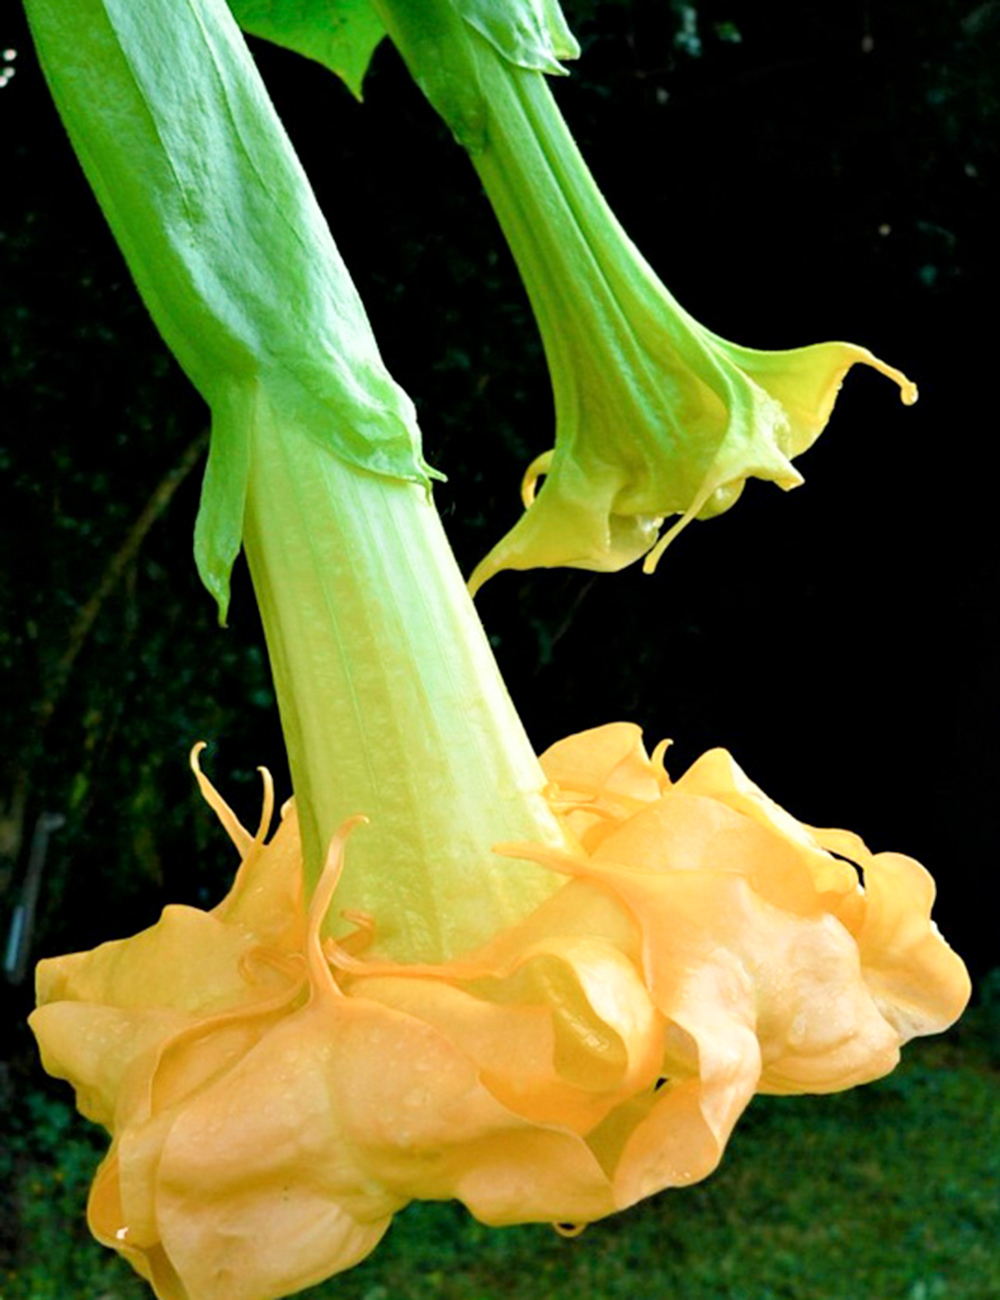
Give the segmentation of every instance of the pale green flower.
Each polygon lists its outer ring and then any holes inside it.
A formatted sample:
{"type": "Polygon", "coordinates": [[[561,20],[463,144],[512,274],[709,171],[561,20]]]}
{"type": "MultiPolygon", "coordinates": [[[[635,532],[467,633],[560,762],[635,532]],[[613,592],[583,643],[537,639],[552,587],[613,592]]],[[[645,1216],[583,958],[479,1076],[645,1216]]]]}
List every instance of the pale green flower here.
{"type": "MultiPolygon", "coordinates": [[[[613,353],[623,342],[609,330],[580,328],[580,352],[571,360],[564,330],[559,361],[551,366],[557,397],[556,446],[529,465],[521,490],[526,513],[475,569],[469,582],[473,592],[498,570],[562,566],[614,572],[645,556],[644,570],[651,574],[667,546],[693,518],[706,519],[726,511],[738,500],[749,477],[769,480],[788,490],[804,481],[792,461],[815,441],[827,423],[844,375],[856,362],[871,365],[897,381],[907,404],[916,401],[916,386],[861,347],[833,342],[784,352],[754,351],[725,342],[695,324],[657,284],[659,312],[646,314],[646,331],[634,325],[638,312],[618,324],[639,363],[624,371],[609,368],[602,353],[613,353]],[[661,535],[663,524],[672,516],[677,517],[661,535]]],[[[594,324],[600,314],[582,309],[579,322],[594,324]]]]}
{"type": "Polygon", "coordinates": [[[844,374],[857,362],[873,366],[898,382],[905,403],[915,402],[918,390],[906,377],[854,344],[829,343],[781,352],[763,352],[728,343],[701,326],[673,299],[614,217],[583,160],[548,88],[545,75],[575,53],[556,5],[493,3],[494,25],[486,32],[477,12],[485,0],[426,0],[416,9],[398,0],[379,0],[376,5],[411,70],[471,157],[516,259],[541,333],[555,396],[555,447],[532,461],[523,483],[525,514],[476,568],[469,583],[473,591],[500,569],[564,565],[613,572],[645,556],[645,570],[652,571],[667,544],[691,519],[712,517],[732,506],[750,476],[770,480],[787,489],[803,481],[792,460],[811,446],[827,424],[844,374]],[[521,39],[515,15],[531,15],[534,44],[521,39]]]}
{"type": "Polygon", "coordinates": [[[556,404],[555,446],[531,462],[522,485],[526,513],[476,568],[469,583],[473,591],[500,569],[563,565],[612,572],[646,556],[644,569],[652,571],[667,544],[694,518],[709,518],[732,507],[750,476],[771,481],[788,490],[803,481],[792,461],[811,446],[827,424],[844,374],[857,362],[873,366],[897,382],[908,405],[918,397],[915,385],[860,346],[834,342],[780,352],[759,351],[728,343],[698,324],[672,297],[614,218],[579,152],[545,82],[579,52],[556,0],[374,0],[371,10],[347,0],[306,6],[231,0],[238,16],[251,30],[324,61],[356,91],[379,33],[372,10],[403,56],[414,78],[470,155],[519,266],[544,343],[556,404]],[[330,39],[332,13],[338,17],[335,44],[330,39]]]}

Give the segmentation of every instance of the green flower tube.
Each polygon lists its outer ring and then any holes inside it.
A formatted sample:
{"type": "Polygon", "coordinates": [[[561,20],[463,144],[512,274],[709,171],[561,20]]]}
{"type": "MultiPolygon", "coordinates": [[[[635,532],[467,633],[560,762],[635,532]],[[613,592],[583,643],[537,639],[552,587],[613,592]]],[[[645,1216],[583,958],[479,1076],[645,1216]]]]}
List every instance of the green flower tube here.
{"type": "Polygon", "coordinates": [[[694,518],[710,518],[731,508],[752,476],[791,489],[803,481],[792,460],[813,445],[829,420],[842,380],[854,363],[871,365],[899,383],[904,403],[916,401],[916,386],[863,348],[838,341],[775,353],[730,344],[701,326],[677,303],[621,228],[592,179],[540,72],[517,66],[473,33],[469,35],[490,107],[487,141],[471,156],[520,267],[542,336],[553,386],[556,415],[555,446],[532,461],[521,485],[525,514],[475,569],[469,582],[473,592],[498,570],[560,565],[613,572],[645,556],[644,570],[651,573],[669,542],[694,518]]]}
{"type": "Polygon", "coordinates": [[[284,438],[279,421],[264,413],[254,425],[244,538],[280,701],[307,863],[316,862],[332,831],[348,816],[361,809],[371,825],[355,835],[337,896],[337,911],[361,910],[377,918],[379,949],[407,959],[438,959],[479,943],[532,908],[553,889],[553,878],[522,863],[507,871],[492,852],[506,825],[517,823],[548,844],[564,838],[542,796],[544,780],[510,700],[433,506],[419,486],[361,472],[312,443],[284,438]]]}
{"type": "MultiPolygon", "coordinates": [[[[709,518],[732,507],[750,476],[771,481],[788,490],[803,481],[792,460],[811,446],[828,422],[842,379],[855,363],[871,365],[897,382],[907,405],[917,400],[916,386],[861,347],[838,341],[775,353],[730,344],[698,324],[670,295],[615,219],[581,157],[546,84],[545,75],[563,71],[559,61],[579,52],[555,0],[373,0],[374,7],[419,85],[470,155],[520,268],[542,337],[555,395],[555,446],[532,461],[523,480],[524,515],[476,568],[469,583],[473,591],[499,570],[564,565],[613,572],[643,557],[650,573],[669,542],[694,518],[709,518]]],[[[357,90],[362,63],[378,35],[353,4],[316,3],[291,9],[234,0],[234,9],[251,29],[326,62],[357,90]],[[336,49],[319,43],[318,24],[336,12],[345,25],[336,49]]]]}
{"type": "Polygon", "coordinates": [[[309,872],[315,879],[332,836],[345,817],[364,812],[372,826],[357,837],[337,902],[379,915],[380,943],[398,956],[436,958],[485,939],[499,926],[523,916],[551,887],[552,875],[533,864],[508,867],[491,853],[493,843],[516,836],[560,844],[563,836],[540,794],[544,779],[501,680],[433,507],[412,404],[384,368],[364,311],[233,19],[222,0],[83,0],[30,0],[27,11],[47,76],[70,136],[161,333],[212,408],[212,441],[196,532],[196,555],[203,578],[225,614],[231,563],[244,540],[272,660],[309,872]]]}

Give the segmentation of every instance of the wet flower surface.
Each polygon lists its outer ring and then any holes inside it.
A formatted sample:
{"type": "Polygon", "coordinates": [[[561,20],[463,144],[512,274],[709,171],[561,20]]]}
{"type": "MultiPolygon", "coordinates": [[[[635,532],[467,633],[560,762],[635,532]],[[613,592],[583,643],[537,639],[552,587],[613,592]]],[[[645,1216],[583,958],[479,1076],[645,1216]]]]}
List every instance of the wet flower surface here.
{"type": "Polygon", "coordinates": [[[356,1263],[376,1245],[396,1211],[412,1199],[459,1199],[484,1223],[587,1223],[662,1189],[692,1183],[714,1170],[740,1112],[755,1092],[826,1092],[864,1082],[892,1070],[902,1041],[944,1028],[959,1014],[969,993],[965,970],[928,919],[934,888],[921,866],[896,854],[870,854],[855,836],[803,827],[768,799],[722,750],[709,752],[675,783],[664,772],[661,747],[649,759],[636,726],[615,724],[571,737],[542,755],[549,802],[566,827],[572,851],[523,843],[501,851],[536,860],[566,877],[565,884],[523,921],[465,956],[440,964],[395,963],[369,954],[379,919],[353,914],[347,937],[322,937],[343,861],[346,830],[333,841],[320,885],[306,903],[295,809],[290,805],[269,844],[270,785],[258,834],[250,836],[202,776],[203,789],[241,851],[242,863],[231,891],[213,912],[170,906],[152,929],[92,951],[41,963],[33,1024],[47,1070],[74,1083],[81,1111],[110,1129],[113,1144],[94,1182],[88,1215],[95,1234],[130,1260],[162,1297],[262,1298],[288,1294],[356,1263]]]}

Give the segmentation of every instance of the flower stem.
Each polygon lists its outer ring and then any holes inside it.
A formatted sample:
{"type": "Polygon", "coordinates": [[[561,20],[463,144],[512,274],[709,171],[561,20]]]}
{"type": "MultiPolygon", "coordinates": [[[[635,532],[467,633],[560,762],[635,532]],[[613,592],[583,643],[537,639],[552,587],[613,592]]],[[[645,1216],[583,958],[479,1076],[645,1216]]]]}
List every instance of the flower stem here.
{"type": "Polygon", "coordinates": [[[598,392],[604,373],[642,376],[649,363],[636,344],[635,319],[651,309],[660,317],[666,297],[672,309],[681,312],[620,225],[594,181],[557,106],[543,74],[511,66],[493,58],[484,58],[482,76],[491,105],[486,147],[470,156],[513,254],[532,305],[552,376],[557,412],[576,404],[579,375],[575,360],[603,345],[607,370],[596,376],[598,392]],[[586,314],[580,311],[581,298],[589,305],[586,314]]]}
{"type": "MultiPolygon", "coordinates": [[[[505,52],[460,17],[449,0],[376,0],[376,8],[415,80],[468,151],[516,261],[535,314],[552,375],[557,407],[575,404],[572,360],[600,343],[613,349],[632,337],[629,314],[648,306],[647,293],[659,315],[666,292],[617,220],[597,186],[552,95],[544,71],[517,63],[516,52],[505,52]],[[600,340],[594,340],[594,309],[599,311],[600,340]],[[588,313],[580,313],[581,298],[588,304],[588,313]]],[[[638,348],[632,355],[607,358],[613,374],[644,366],[638,348]]]]}

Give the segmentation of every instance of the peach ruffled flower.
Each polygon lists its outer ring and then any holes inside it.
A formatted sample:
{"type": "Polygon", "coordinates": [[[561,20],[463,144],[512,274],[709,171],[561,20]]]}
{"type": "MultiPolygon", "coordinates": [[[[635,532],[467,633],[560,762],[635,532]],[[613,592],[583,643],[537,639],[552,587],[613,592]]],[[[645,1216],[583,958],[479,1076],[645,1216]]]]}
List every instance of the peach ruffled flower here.
{"type": "Polygon", "coordinates": [[[350,824],[333,840],[321,882],[307,904],[295,811],[287,804],[277,835],[264,844],[273,802],[268,778],[261,828],[251,837],[200,773],[202,788],[240,850],[242,862],[231,892],[214,911],[168,906],[157,925],[130,939],[40,964],[34,1027],[48,1072],[73,1082],[82,1113],[109,1128],[113,1141],[92,1188],[88,1217],[96,1237],[125,1255],[163,1300],[268,1300],[308,1286],[363,1259],[407,1200],[458,1198],[484,1223],[588,1223],[664,1188],[693,1183],[715,1168],[736,1120],[754,1092],[826,1092],[866,1081],[891,1070],[907,1037],[941,1030],[959,1014],[969,993],[965,969],[928,920],[934,887],[919,864],[894,854],[871,855],[855,836],[803,827],[764,796],[722,750],[706,754],[675,784],[664,773],[661,747],[648,758],[637,726],[614,724],[568,738],[542,755],[550,801],[580,847],[571,854],[522,844],[502,851],[541,862],[568,879],[526,920],[467,957],[437,966],[399,965],[365,955],[375,919],[358,916],[348,938],[322,938],[321,927],[335,893],[350,824]]]}

